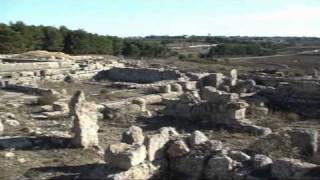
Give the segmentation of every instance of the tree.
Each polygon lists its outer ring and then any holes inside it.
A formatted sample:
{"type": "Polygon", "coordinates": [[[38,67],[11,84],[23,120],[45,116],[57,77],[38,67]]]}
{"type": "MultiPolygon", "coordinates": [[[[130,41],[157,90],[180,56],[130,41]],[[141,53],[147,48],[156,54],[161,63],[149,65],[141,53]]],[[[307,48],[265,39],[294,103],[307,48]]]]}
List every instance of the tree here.
{"type": "Polygon", "coordinates": [[[90,52],[90,39],[86,32],[82,30],[75,30],[77,31],[72,31],[67,34],[65,41],[65,47],[64,51],[73,54],[88,54],[86,53],[90,52]]]}
{"type": "Polygon", "coordinates": [[[140,48],[135,44],[134,43],[126,42],[124,46],[122,54],[125,56],[136,57],[138,57],[139,56],[141,52],[140,53],[140,48]]]}
{"type": "Polygon", "coordinates": [[[9,27],[3,24],[1,24],[0,27],[0,53],[17,53],[22,52],[25,50],[25,46],[24,41],[20,33],[16,32],[9,27]]]}
{"type": "MultiPolygon", "coordinates": [[[[28,50],[37,50],[60,51],[73,54],[109,54],[118,55],[122,54],[126,56],[137,57],[141,56],[152,57],[161,57],[167,55],[169,51],[164,44],[161,44],[161,40],[155,40],[152,38],[148,41],[144,38],[122,38],[109,36],[105,36],[89,33],[83,30],[70,30],[64,26],[60,26],[59,29],[49,26],[29,26],[21,22],[7,24],[0,24],[0,51],[8,53],[17,53],[28,50]]],[[[177,39],[182,37],[173,37],[177,39]]],[[[162,37],[166,39],[170,37],[162,37]]]]}
{"type": "Polygon", "coordinates": [[[34,48],[33,37],[32,29],[24,24],[23,22],[19,21],[18,22],[10,24],[11,29],[20,34],[22,38],[23,43],[25,47],[25,50],[32,50],[34,48]]]}
{"type": "Polygon", "coordinates": [[[45,27],[43,28],[44,36],[44,41],[43,48],[44,50],[53,51],[61,51],[63,50],[63,46],[64,40],[63,42],[63,37],[58,29],[57,29],[53,27],[45,27]]]}

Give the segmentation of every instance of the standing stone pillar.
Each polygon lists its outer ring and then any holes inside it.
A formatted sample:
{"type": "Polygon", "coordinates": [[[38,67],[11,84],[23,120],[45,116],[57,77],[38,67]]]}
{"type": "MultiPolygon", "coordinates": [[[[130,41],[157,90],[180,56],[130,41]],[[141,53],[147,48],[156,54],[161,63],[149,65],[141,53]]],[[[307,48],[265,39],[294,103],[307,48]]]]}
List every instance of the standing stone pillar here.
{"type": "Polygon", "coordinates": [[[72,143],[77,147],[89,148],[90,147],[96,147],[99,145],[98,136],[98,131],[99,127],[97,123],[98,119],[98,113],[97,106],[95,103],[87,102],[84,95],[83,91],[77,91],[73,96],[69,104],[70,114],[70,116],[74,123],[73,126],[73,130],[74,136],[72,140],[72,143]]]}
{"type": "Polygon", "coordinates": [[[146,112],[147,111],[146,104],[146,100],[142,98],[137,98],[133,100],[133,104],[136,104],[140,106],[140,110],[143,112],[146,112]]]}
{"type": "Polygon", "coordinates": [[[236,85],[237,83],[238,77],[238,73],[236,69],[232,69],[230,72],[230,85],[231,87],[236,85]]]}

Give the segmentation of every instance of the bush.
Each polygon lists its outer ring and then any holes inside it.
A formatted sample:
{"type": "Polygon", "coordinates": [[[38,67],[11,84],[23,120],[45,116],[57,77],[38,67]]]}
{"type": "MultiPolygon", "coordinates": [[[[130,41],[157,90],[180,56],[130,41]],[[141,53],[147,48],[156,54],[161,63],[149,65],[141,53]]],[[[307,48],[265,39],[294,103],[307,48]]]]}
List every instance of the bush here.
{"type": "Polygon", "coordinates": [[[100,94],[107,94],[108,90],[106,89],[101,89],[100,92],[100,94]]]}
{"type": "Polygon", "coordinates": [[[179,54],[178,58],[180,59],[178,60],[184,60],[188,57],[187,56],[183,54],[179,54]]]}

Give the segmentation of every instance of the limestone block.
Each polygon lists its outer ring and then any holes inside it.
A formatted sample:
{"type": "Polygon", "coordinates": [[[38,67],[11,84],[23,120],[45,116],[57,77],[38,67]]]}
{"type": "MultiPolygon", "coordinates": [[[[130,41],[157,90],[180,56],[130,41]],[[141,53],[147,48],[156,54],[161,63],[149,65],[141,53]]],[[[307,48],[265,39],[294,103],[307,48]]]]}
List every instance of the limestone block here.
{"type": "Polygon", "coordinates": [[[117,143],[109,146],[106,150],[105,155],[105,159],[108,164],[115,167],[126,170],[141,163],[145,160],[147,152],[146,151],[146,147],[143,145],[137,145],[139,144],[131,145],[123,143],[117,143]]]}
{"type": "Polygon", "coordinates": [[[82,91],[77,91],[72,98],[69,104],[70,114],[71,117],[74,122],[73,131],[74,132],[74,136],[72,141],[74,144],[76,146],[85,148],[94,147],[98,146],[99,142],[98,137],[98,131],[99,127],[97,123],[98,119],[97,107],[95,103],[86,102],[84,94],[82,91]]]}

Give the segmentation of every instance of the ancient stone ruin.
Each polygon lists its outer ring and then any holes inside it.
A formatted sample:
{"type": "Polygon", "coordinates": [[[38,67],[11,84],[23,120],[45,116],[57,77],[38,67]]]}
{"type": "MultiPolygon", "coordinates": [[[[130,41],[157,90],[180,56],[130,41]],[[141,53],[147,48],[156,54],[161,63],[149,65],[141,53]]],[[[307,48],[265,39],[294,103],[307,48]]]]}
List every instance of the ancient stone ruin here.
{"type": "Polygon", "coordinates": [[[68,59],[48,57],[34,58],[22,55],[16,56],[12,55],[4,57],[0,64],[0,150],[6,163],[19,163],[18,167],[24,169],[24,173],[16,171],[18,180],[27,177],[33,179],[56,178],[60,172],[73,174],[73,175],[57,177],[63,179],[113,179],[118,180],[137,179],[188,179],[192,180],[213,179],[320,179],[320,160],[317,122],[307,118],[319,118],[319,78],[312,77],[308,79],[255,72],[240,73],[235,69],[223,74],[219,72],[199,72],[180,70],[176,67],[167,67],[155,68],[152,64],[137,63],[118,58],[110,59],[92,56],[72,56],[68,59]]]}

